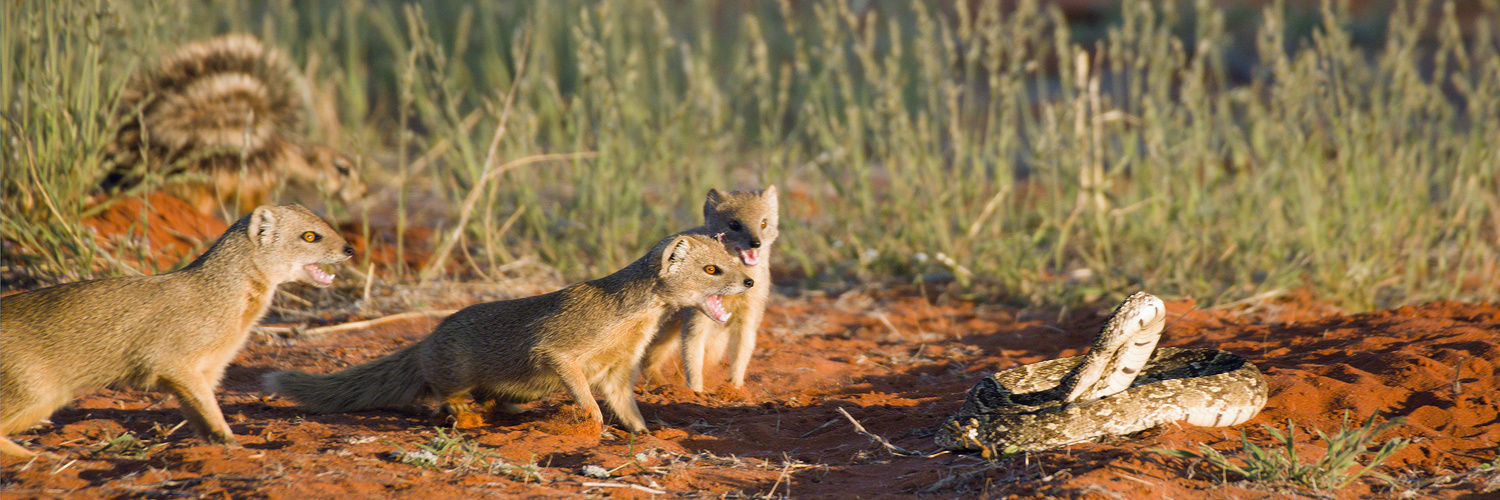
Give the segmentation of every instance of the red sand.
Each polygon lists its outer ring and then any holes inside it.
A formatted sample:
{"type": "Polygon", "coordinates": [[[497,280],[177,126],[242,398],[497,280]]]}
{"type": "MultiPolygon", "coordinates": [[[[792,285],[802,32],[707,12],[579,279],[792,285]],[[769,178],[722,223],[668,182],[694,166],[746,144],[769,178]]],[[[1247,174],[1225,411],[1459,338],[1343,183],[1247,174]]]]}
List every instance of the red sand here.
{"type": "MultiPolygon", "coordinates": [[[[1173,302],[1163,346],[1210,346],[1232,350],[1256,362],[1271,383],[1267,409],[1246,425],[1230,429],[1169,425],[1125,441],[1032,454],[993,466],[973,457],[945,454],[930,458],[896,457],[857,432],[836,410],[843,407],[869,430],[910,451],[937,452],[929,437],[914,435],[955,411],[977,377],[1014,365],[1082,353],[1107,310],[1064,317],[963,301],[926,300],[913,289],[779,300],[769,309],[746,389],[693,394],[674,373],[666,384],[641,384],[636,392],[652,431],[632,437],[615,428],[597,439],[563,393],[530,405],[522,416],[464,417],[458,430],[483,451],[464,468],[460,449],[437,469],[398,463],[390,453],[416,450],[438,434],[429,416],[387,412],[306,416],[284,400],[263,398],[256,381],[265,372],[286,367],[328,372],[373,358],[424,336],[437,321],[420,320],[294,341],[262,338],[252,341],[229,368],[219,399],[244,448],[229,449],[201,444],[183,427],[173,398],[152,392],[96,390],[52,416],[52,423],[17,436],[29,446],[63,455],[29,461],[3,460],[3,498],[87,498],[156,496],[300,498],[369,497],[417,498],[483,496],[568,497],[586,493],[625,497],[759,495],[810,498],[938,497],[1227,498],[1288,498],[1306,490],[1224,481],[1205,467],[1150,451],[1154,448],[1193,448],[1198,441],[1237,454],[1242,430],[1260,445],[1272,444],[1261,424],[1297,423],[1304,462],[1319,456],[1322,443],[1304,429],[1336,430],[1346,409],[1356,421],[1378,411],[1380,420],[1406,418],[1379,440],[1405,436],[1415,441],[1375,470],[1414,485],[1412,479],[1471,471],[1495,460],[1500,433],[1496,364],[1500,357],[1500,308],[1492,304],[1437,303],[1358,315],[1327,314],[1330,307],[1302,295],[1271,302],[1256,312],[1195,311],[1189,302],[1173,302]],[[154,447],[140,455],[97,450],[126,430],[154,447]],[[586,464],[613,472],[604,480],[580,474],[586,464]]],[[[1418,493],[1439,498],[1493,498],[1494,472],[1421,488],[1418,493]]],[[[1330,497],[1383,499],[1402,493],[1368,475],[1330,497]]]]}

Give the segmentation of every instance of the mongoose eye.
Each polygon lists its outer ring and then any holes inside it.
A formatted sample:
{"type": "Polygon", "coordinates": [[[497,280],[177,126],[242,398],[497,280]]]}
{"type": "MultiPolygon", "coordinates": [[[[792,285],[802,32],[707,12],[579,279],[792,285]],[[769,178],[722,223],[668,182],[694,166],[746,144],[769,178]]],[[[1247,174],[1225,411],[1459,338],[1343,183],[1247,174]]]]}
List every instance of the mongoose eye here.
{"type": "Polygon", "coordinates": [[[761,222],[760,227],[761,229],[765,229],[767,226],[767,221],[763,219],[761,222]]]}
{"type": "Polygon", "coordinates": [[[730,229],[737,232],[743,229],[742,225],[739,221],[733,220],[728,223],[729,230],[730,229]]]}
{"type": "Polygon", "coordinates": [[[301,237],[304,241],[309,242],[316,242],[320,240],[321,236],[317,233],[310,231],[302,233],[301,237]]]}
{"type": "Polygon", "coordinates": [[[710,264],[704,267],[704,271],[711,275],[717,275],[721,273],[720,269],[715,265],[710,264]]]}

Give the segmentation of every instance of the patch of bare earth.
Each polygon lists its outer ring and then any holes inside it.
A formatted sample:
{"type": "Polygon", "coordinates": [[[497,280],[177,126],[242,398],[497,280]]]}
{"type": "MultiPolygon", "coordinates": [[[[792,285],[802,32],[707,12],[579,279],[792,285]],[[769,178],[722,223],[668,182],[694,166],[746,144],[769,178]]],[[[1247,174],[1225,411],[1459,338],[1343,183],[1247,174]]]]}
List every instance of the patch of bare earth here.
{"type": "MultiPolygon", "coordinates": [[[[1272,299],[1238,311],[1203,311],[1182,300],[1168,304],[1173,317],[1161,345],[1223,348],[1239,353],[1257,364],[1271,383],[1267,409],[1246,425],[1227,429],[1169,425],[1117,443],[1079,445],[993,464],[969,455],[897,456],[855,431],[840,409],[898,447],[920,452],[938,451],[926,433],[958,408],[967,389],[982,376],[1011,366],[1082,353],[1108,310],[1063,315],[938,298],[907,288],[779,297],[769,309],[746,389],[693,394],[675,373],[636,387],[651,432],[633,436],[613,428],[598,438],[562,393],[529,405],[517,416],[465,416],[455,429],[418,413],[378,412],[312,416],[258,390],[259,375],[287,367],[326,373],[372,359],[424,337],[438,320],[418,318],[336,333],[297,337],[257,336],[232,364],[218,394],[242,449],[203,445],[184,427],[174,399],[160,393],[98,389],[53,415],[51,422],[15,437],[27,446],[57,454],[33,460],[4,459],[1,498],[222,497],[306,498],[563,497],[594,495],[633,498],[783,496],[802,498],[954,497],[1031,498],[1284,498],[1306,495],[1346,498],[1393,497],[1418,486],[1421,480],[1468,472],[1495,460],[1500,433],[1500,375],[1500,306],[1442,302],[1365,314],[1343,315],[1304,295],[1272,299]],[[1198,464],[1149,451],[1153,448],[1190,449],[1200,442],[1238,454],[1241,430],[1263,446],[1272,442],[1260,424],[1336,430],[1346,410],[1357,419],[1378,412],[1381,420],[1403,417],[1405,422],[1380,437],[1415,440],[1376,471],[1399,479],[1395,486],[1368,476],[1335,493],[1317,493],[1285,486],[1230,482],[1198,464]],[[441,435],[463,437],[431,466],[403,463],[394,452],[418,452],[441,435]],[[143,445],[104,447],[126,432],[143,445]]],[[[1482,498],[1497,480],[1492,472],[1421,484],[1422,498],[1482,498]]],[[[1308,461],[1318,456],[1324,443],[1303,433],[1299,451],[1308,461]]]]}

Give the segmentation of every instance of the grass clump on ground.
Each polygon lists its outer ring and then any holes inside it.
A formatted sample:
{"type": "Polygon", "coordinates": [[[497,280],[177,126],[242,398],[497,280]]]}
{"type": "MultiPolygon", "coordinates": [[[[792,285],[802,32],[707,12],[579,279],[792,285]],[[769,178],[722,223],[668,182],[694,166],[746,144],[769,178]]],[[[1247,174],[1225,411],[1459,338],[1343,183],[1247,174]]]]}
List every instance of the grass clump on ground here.
{"type": "MultiPolygon", "coordinates": [[[[1318,429],[1314,430],[1327,447],[1322,456],[1305,464],[1297,452],[1296,425],[1288,420],[1285,434],[1275,427],[1262,425],[1277,446],[1264,448],[1255,444],[1242,432],[1241,441],[1244,455],[1230,456],[1201,443],[1196,451],[1160,449],[1153,450],[1171,456],[1199,460],[1225,474],[1230,474],[1252,482],[1288,483],[1319,490],[1337,490],[1369,472],[1376,466],[1410,443],[1409,439],[1394,438],[1382,443],[1375,440],[1375,436],[1399,424],[1397,419],[1375,425],[1373,414],[1359,427],[1350,429],[1347,411],[1339,432],[1329,435],[1318,429]],[[1369,453],[1369,446],[1380,446],[1362,466],[1358,460],[1359,455],[1369,453]],[[1358,467],[1354,473],[1348,472],[1358,467]]],[[[1391,478],[1379,475],[1389,483],[1391,478]]]]}
{"type": "MultiPolygon", "coordinates": [[[[508,263],[531,257],[556,267],[571,281],[596,276],[628,263],[660,238],[696,224],[706,189],[782,186],[783,233],[777,244],[783,277],[815,289],[869,279],[949,279],[1022,302],[1072,303],[1143,290],[1219,303],[1302,286],[1356,310],[1436,299],[1496,300],[1500,294],[1500,158],[1492,142],[1500,133],[1500,58],[1495,25],[1453,3],[1394,5],[1397,12],[1351,13],[1334,1],[1315,8],[1274,4],[1258,11],[1211,3],[1123,1],[1104,23],[1080,24],[1041,2],[896,4],[860,9],[838,1],[758,3],[597,1],[446,3],[170,1],[154,3],[6,2],[0,37],[7,66],[0,72],[5,208],[0,240],[43,253],[40,262],[6,253],[7,264],[70,280],[83,263],[107,262],[78,225],[97,171],[112,100],[131,70],[178,43],[229,31],[250,32],[287,51],[314,84],[319,116],[311,133],[360,153],[375,191],[364,203],[332,207],[342,217],[392,226],[398,242],[412,226],[436,229],[429,246],[463,258],[462,279],[483,279],[508,263]]],[[[388,274],[405,280],[419,270],[397,268],[388,274]]],[[[1494,14],[1500,4],[1466,6],[1494,14]]]]}

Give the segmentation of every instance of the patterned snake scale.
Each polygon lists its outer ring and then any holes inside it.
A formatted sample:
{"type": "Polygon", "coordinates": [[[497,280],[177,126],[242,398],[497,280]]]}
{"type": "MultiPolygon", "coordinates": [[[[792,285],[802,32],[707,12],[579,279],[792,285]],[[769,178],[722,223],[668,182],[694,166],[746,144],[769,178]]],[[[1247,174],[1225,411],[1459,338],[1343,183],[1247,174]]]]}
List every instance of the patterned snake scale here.
{"type": "Polygon", "coordinates": [[[1006,370],[980,380],[969,392],[959,412],[945,420],[934,439],[940,447],[954,451],[979,451],[988,458],[1002,452],[1039,451],[1126,435],[1179,419],[1200,426],[1231,426],[1245,422],[1257,414],[1267,401],[1267,385],[1257,368],[1242,357],[1218,349],[1155,348],[1167,318],[1164,303],[1156,297],[1139,291],[1120,305],[1102,329],[1086,355],[1044,361],[1006,370]]]}

